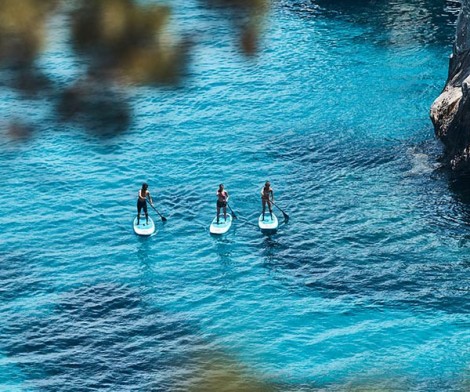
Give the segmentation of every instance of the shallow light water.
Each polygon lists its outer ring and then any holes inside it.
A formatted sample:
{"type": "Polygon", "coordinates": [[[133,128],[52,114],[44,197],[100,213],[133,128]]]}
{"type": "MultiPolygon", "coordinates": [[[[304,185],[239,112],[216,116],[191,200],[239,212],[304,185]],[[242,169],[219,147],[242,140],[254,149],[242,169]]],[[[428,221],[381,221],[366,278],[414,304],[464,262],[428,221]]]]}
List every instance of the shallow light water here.
{"type": "MultiPolygon", "coordinates": [[[[352,390],[375,386],[384,390],[463,391],[469,388],[470,194],[464,180],[452,180],[439,167],[440,145],[435,141],[427,110],[444,85],[457,7],[456,3],[417,1],[373,2],[280,1],[275,3],[267,20],[261,51],[253,60],[244,59],[226,32],[233,27],[217,13],[208,14],[199,2],[182,2],[174,18],[177,28],[198,35],[187,84],[179,89],[137,88],[127,92],[134,114],[131,130],[115,138],[102,139],[85,130],[56,122],[47,98],[32,104],[11,92],[2,93],[0,108],[14,118],[25,112],[43,128],[27,143],[11,141],[2,135],[0,169],[3,191],[0,195],[1,266],[0,271],[0,390],[191,390],[216,369],[270,390],[352,390]],[[168,220],[165,224],[150,210],[158,226],[156,236],[140,238],[131,231],[137,192],[142,181],[148,181],[157,208],[168,220]],[[266,178],[272,183],[278,205],[291,217],[274,235],[264,235],[255,227],[260,209],[259,191],[266,178]],[[207,231],[215,210],[214,192],[222,181],[231,195],[230,205],[239,217],[228,234],[218,239],[207,231]]],[[[81,66],[63,48],[64,38],[58,35],[42,60],[61,83],[70,82],[81,66]]]]}

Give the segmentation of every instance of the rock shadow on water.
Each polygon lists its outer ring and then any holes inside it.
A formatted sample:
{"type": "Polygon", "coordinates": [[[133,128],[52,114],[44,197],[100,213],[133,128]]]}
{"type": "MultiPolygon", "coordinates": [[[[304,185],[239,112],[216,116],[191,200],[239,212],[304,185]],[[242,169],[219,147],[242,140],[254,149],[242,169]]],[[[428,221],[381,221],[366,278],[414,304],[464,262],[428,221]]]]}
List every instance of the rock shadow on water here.
{"type": "Polygon", "coordinates": [[[459,248],[470,247],[470,173],[458,174],[446,171],[446,172],[440,174],[447,182],[451,197],[444,202],[439,204],[441,210],[440,213],[447,224],[446,228],[450,233],[449,235],[459,238],[458,243],[459,248]]]}
{"type": "Polygon", "coordinates": [[[466,175],[452,176],[449,177],[449,188],[452,192],[456,200],[465,205],[470,207],[470,174],[464,174],[466,175]]]}

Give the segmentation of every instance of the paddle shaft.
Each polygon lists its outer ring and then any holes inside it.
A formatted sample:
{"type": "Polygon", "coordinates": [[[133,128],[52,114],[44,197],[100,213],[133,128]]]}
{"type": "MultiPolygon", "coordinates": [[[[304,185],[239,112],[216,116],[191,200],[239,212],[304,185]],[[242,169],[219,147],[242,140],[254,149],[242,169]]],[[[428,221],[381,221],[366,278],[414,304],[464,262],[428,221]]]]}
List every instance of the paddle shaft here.
{"type": "Polygon", "coordinates": [[[228,203],[227,201],[227,205],[231,212],[233,217],[233,219],[237,219],[237,217],[232,209],[228,203]]]}
{"type": "Polygon", "coordinates": [[[160,216],[162,221],[167,221],[167,219],[159,213],[159,211],[154,207],[152,203],[151,204],[149,200],[149,202],[150,206],[154,209],[156,213],[160,216]]]}
{"type": "Polygon", "coordinates": [[[284,217],[284,218],[286,222],[289,218],[289,216],[276,204],[272,201],[271,200],[271,204],[272,204],[278,208],[282,213],[284,217]]]}

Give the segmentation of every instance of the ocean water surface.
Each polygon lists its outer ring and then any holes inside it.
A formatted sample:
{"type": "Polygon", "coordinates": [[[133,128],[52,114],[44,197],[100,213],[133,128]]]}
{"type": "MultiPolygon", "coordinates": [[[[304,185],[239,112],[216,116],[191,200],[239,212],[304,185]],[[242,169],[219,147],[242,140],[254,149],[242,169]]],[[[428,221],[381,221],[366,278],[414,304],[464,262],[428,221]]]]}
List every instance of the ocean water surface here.
{"type": "MultiPolygon", "coordinates": [[[[439,165],[440,146],[434,137],[427,111],[445,84],[458,3],[448,1],[336,2],[283,0],[274,2],[268,15],[259,52],[253,59],[243,58],[230,31],[234,27],[218,12],[208,12],[200,1],[175,2],[174,29],[197,37],[186,82],[180,89],[139,87],[126,92],[133,115],[129,131],[112,138],[102,138],[82,127],[58,122],[48,97],[26,100],[9,88],[1,92],[0,108],[5,118],[28,118],[39,129],[29,141],[10,140],[3,131],[0,149],[0,233],[0,390],[10,391],[208,391],[225,390],[320,391],[365,390],[468,391],[470,387],[470,194],[465,180],[452,179],[439,165]],[[146,238],[136,236],[132,229],[137,192],[142,182],[147,181],[157,209],[169,220],[164,223],[149,209],[158,227],[156,235],[146,238]],[[264,235],[255,227],[260,209],[259,192],[265,180],[270,179],[277,203],[290,218],[274,235],[264,235]],[[239,218],[225,237],[212,237],[208,229],[215,212],[215,192],[222,181],[231,195],[230,204],[239,218]]],[[[67,36],[60,33],[65,20],[52,20],[52,41],[40,61],[58,83],[72,83],[82,66],[66,48],[67,36]]]]}

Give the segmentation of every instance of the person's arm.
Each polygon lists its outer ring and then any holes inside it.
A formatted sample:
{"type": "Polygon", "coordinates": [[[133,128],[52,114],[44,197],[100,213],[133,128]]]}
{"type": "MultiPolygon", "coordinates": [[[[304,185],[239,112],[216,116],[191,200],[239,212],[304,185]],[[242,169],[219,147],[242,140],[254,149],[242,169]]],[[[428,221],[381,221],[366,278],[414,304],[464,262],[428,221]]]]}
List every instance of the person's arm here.
{"type": "Polygon", "coordinates": [[[229,196],[228,192],[226,191],[225,190],[226,197],[225,201],[228,202],[229,196]]]}
{"type": "Polygon", "coordinates": [[[153,205],[153,201],[149,191],[147,191],[147,196],[149,201],[151,205],[153,205]]]}
{"type": "Polygon", "coordinates": [[[272,187],[270,191],[271,195],[271,201],[274,202],[274,193],[272,189],[272,187]]]}

